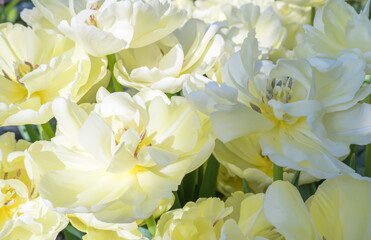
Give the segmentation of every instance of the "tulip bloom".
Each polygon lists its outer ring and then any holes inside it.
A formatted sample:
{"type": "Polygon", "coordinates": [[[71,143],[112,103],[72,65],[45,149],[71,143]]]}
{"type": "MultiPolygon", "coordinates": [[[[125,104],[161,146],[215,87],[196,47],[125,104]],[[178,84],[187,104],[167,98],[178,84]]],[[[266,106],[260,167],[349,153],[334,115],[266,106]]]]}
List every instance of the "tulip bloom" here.
{"type": "Polygon", "coordinates": [[[30,144],[23,140],[16,142],[14,134],[9,132],[0,136],[0,231],[0,239],[43,239],[54,240],[59,232],[63,230],[68,223],[67,217],[48,209],[38,195],[38,178],[33,177],[38,174],[36,169],[26,157],[23,151],[28,148],[30,144]]]}
{"type": "MultiPolygon", "coordinates": [[[[365,76],[365,61],[359,54],[355,54],[351,51],[332,57],[315,57],[307,59],[293,60],[279,60],[276,66],[271,61],[258,61],[259,52],[257,42],[252,33],[244,42],[242,49],[230,58],[223,69],[223,84],[219,85],[215,82],[207,82],[204,91],[190,92],[189,97],[193,104],[210,117],[211,124],[215,135],[219,140],[226,144],[232,141],[242,141],[256,137],[261,150],[262,158],[266,157],[277,165],[297,170],[303,170],[318,178],[326,178],[335,176],[345,172],[353,172],[353,170],[338,160],[344,158],[349,152],[349,144],[367,144],[371,142],[371,107],[368,103],[357,103],[366,97],[371,91],[370,86],[362,86],[365,76]]],[[[241,155],[237,150],[234,154],[241,155]]]]}
{"type": "Polygon", "coordinates": [[[306,239],[310,240],[339,239],[349,240],[356,239],[371,239],[371,232],[369,227],[371,224],[371,211],[369,207],[371,199],[371,182],[369,178],[363,178],[355,174],[352,176],[346,175],[327,180],[320,185],[315,194],[304,203],[298,191],[294,186],[287,182],[281,181],[274,182],[267,190],[264,201],[264,214],[267,220],[288,240],[306,239]]]}
{"type": "Polygon", "coordinates": [[[74,102],[91,100],[91,96],[94,96],[99,87],[107,85],[109,78],[109,74],[107,74],[107,62],[106,58],[97,58],[88,56],[80,47],[74,45],[74,43],[61,35],[50,33],[44,30],[33,30],[18,24],[5,23],[0,25],[0,32],[1,36],[0,41],[1,50],[0,57],[0,83],[2,87],[0,89],[0,126],[8,125],[41,124],[50,120],[53,116],[51,109],[52,102],[55,98],[63,96],[68,97],[74,102]],[[22,42],[27,38],[27,44],[22,42]]]}
{"type": "Polygon", "coordinates": [[[183,23],[185,19],[185,12],[171,7],[169,2],[156,0],[146,1],[139,0],[133,1],[129,0],[99,1],[88,1],[82,0],[61,2],[56,0],[51,1],[39,0],[33,0],[35,7],[33,10],[28,10],[23,13],[22,17],[30,26],[41,26],[50,25],[56,28],[68,37],[80,45],[91,55],[101,57],[118,52],[122,49],[143,47],[155,42],[171,33],[183,23]],[[36,17],[38,12],[42,17],[36,17]]]}
{"type": "Polygon", "coordinates": [[[48,169],[41,179],[39,192],[51,208],[63,213],[93,213],[96,218],[101,221],[115,223],[128,223],[138,219],[146,219],[154,213],[161,200],[172,198],[172,191],[176,190],[185,174],[197,168],[207,160],[214,146],[214,141],[208,129],[203,129],[201,120],[183,97],[173,97],[171,102],[165,94],[159,91],[143,91],[132,97],[124,92],[109,94],[107,90],[101,88],[97,96],[98,104],[78,106],[62,98],[53,101],[53,112],[58,122],[57,135],[49,142],[35,142],[28,153],[40,168],[48,169]],[[55,166],[53,170],[47,166],[55,166]]]}

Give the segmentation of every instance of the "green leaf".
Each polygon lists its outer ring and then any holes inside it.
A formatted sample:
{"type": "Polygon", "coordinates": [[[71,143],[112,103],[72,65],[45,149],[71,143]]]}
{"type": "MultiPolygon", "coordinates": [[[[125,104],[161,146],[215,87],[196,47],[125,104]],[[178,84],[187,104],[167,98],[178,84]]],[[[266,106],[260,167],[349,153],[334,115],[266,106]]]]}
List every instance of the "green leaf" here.
{"type": "Polygon", "coordinates": [[[300,173],[300,171],[296,171],[294,176],[291,181],[292,184],[297,187],[299,183],[300,173]]]}
{"type": "Polygon", "coordinates": [[[86,235],[75,228],[70,224],[63,230],[64,237],[65,235],[66,240],[81,240],[83,235],[86,235]]]}
{"type": "Polygon", "coordinates": [[[219,167],[219,163],[213,155],[211,155],[207,162],[207,164],[205,172],[202,183],[200,189],[199,197],[214,197],[216,192],[216,183],[219,167]]]}
{"type": "Polygon", "coordinates": [[[173,193],[175,198],[174,202],[170,210],[177,209],[182,207],[179,199],[178,193],[174,191],[173,193]]]}
{"type": "Polygon", "coordinates": [[[309,185],[311,184],[304,184],[306,185],[302,185],[298,187],[298,189],[304,201],[305,201],[312,195],[311,192],[310,187],[309,185]]]}
{"type": "Polygon", "coordinates": [[[197,173],[198,173],[197,169],[185,175],[182,182],[183,187],[182,187],[184,199],[185,202],[192,201],[194,200],[195,189],[196,187],[197,173]]]}
{"type": "Polygon", "coordinates": [[[247,182],[246,179],[242,179],[243,183],[243,192],[246,193],[250,193],[251,192],[247,182]]]}
{"type": "Polygon", "coordinates": [[[154,237],[156,233],[156,222],[153,216],[152,216],[148,218],[147,218],[145,222],[146,222],[147,228],[151,236],[154,237]]]}

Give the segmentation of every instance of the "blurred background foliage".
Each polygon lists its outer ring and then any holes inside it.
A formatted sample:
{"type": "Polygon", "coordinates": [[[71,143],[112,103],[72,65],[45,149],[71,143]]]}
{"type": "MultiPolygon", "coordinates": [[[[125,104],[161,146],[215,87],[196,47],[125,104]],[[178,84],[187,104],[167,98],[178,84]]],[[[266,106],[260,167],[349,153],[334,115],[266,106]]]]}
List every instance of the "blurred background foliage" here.
{"type": "Polygon", "coordinates": [[[28,8],[32,8],[33,6],[31,0],[0,0],[0,23],[3,22],[21,23],[24,24],[20,17],[20,13],[23,9],[28,8]]]}

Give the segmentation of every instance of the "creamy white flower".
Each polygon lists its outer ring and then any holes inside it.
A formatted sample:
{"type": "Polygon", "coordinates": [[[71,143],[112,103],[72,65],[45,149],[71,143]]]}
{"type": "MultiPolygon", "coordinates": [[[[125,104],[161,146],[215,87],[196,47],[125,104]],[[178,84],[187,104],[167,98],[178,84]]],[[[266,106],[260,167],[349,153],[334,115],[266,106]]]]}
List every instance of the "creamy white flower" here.
{"type": "Polygon", "coordinates": [[[263,208],[264,193],[254,194],[249,193],[245,194],[240,191],[231,194],[233,195],[227,199],[225,203],[227,207],[233,207],[233,212],[227,217],[228,219],[223,226],[222,235],[225,235],[221,239],[231,240],[238,239],[244,240],[247,239],[255,240],[282,239],[282,236],[277,232],[272,224],[268,222],[264,215],[263,208]]]}
{"type": "Polygon", "coordinates": [[[86,1],[82,0],[76,1],[57,1],[33,0],[37,10],[30,11],[23,14],[23,19],[30,21],[31,25],[36,25],[40,18],[32,17],[35,15],[34,11],[42,13],[45,19],[55,26],[64,34],[82,46],[89,54],[99,57],[115,53],[119,51],[130,47],[135,48],[142,47],[155,42],[171,33],[183,23],[185,19],[185,12],[172,8],[167,1],[151,0],[152,1],[132,0],[86,1]]]}
{"type": "Polygon", "coordinates": [[[311,7],[299,6],[295,4],[288,3],[280,1],[275,1],[273,5],[273,9],[278,15],[284,28],[287,30],[287,35],[283,42],[281,46],[270,53],[270,60],[275,61],[281,58],[297,59],[294,49],[297,45],[301,43],[301,37],[304,33],[303,24],[311,24],[312,15],[312,11],[311,7]]]}
{"type": "MultiPolygon", "coordinates": [[[[5,239],[19,239],[52,240],[56,239],[58,233],[64,229],[68,225],[68,220],[65,216],[48,209],[40,197],[32,200],[25,201],[21,201],[14,195],[12,196],[16,197],[9,201],[15,201],[14,203],[10,202],[7,202],[9,208],[9,203],[15,212],[6,220],[4,228],[0,232],[0,238],[5,239]]],[[[11,181],[10,179],[5,181],[11,181]]],[[[4,188],[0,189],[4,191],[4,188]]]]}
{"type": "Polygon", "coordinates": [[[222,55],[224,48],[224,39],[217,33],[218,28],[215,24],[210,26],[199,20],[191,19],[180,29],[175,31],[174,34],[146,47],[124,50],[117,54],[117,62],[115,66],[115,75],[120,83],[126,86],[141,90],[147,88],[155,89],[170,93],[175,93],[181,90],[188,74],[192,73],[205,74],[212,68],[222,55]]]}
{"type": "Polygon", "coordinates": [[[317,54],[328,54],[335,55],[344,50],[351,49],[359,49],[363,54],[367,63],[366,73],[371,75],[371,22],[368,18],[369,14],[369,1],[364,10],[358,14],[352,6],[341,0],[329,0],[325,5],[317,9],[314,21],[313,26],[305,25],[305,44],[298,46],[297,53],[305,57],[317,54]]]}
{"type": "Polygon", "coordinates": [[[217,198],[210,198],[206,199],[202,198],[197,200],[197,202],[189,202],[181,209],[176,209],[163,214],[158,222],[157,226],[156,235],[154,239],[159,240],[167,240],[176,239],[180,240],[193,239],[205,239],[216,240],[221,238],[221,232],[224,222],[224,218],[230,214],[233,210],[232,207],[226,207],[224,202],[217,198]]]}
{"type": "Polygon", "coordinates": [[[42,30],[33,30],[18,24],[13,25],[8,23],[0,24],[0,32],[1,36],[0,43],[1,48],[0,59],[0,83],[2,87],[0,89],[0,125],[42,124],[46,122],[52,118],[51,103],[54,99],[61,96],[68,97],[74,102],[91,100],[99,86],[105,86],[109,80],[109,75],[107,72],[107,62],[106,58],[97,58],[88,56],[85,52],[71,41],[59,34],[48,33],[42,30]],[[27,39],[26,44],[23,39],[27,39]]]}
{"type": "Polygon", "coordinates": [[[359,55],[349,52],[332,58],[315,58],[296,60],[280,60],[275,67],[271,61],[257,61],[259,53],[256,39],[250,34],[243,44],[241,51],[232,56],[224,68],[223,84],[219,86],[216,82],[209,82],[206,86],[204,91],[193,95],[193,104],[200,105],[199,109],[210,115],[210,120],[214,133],[222,142],[227,143],[241,137],[257,134],[259,143],[262,150],[261,154],[268,157],[275,164],[297,170],[304,170],[316,177],[323,178],[335,176],[343,172],[350,172],[354,171],[338,160],[349,154],[349,144],[366,144],[371,142],[370,121],[366,120],[371,117],[371,108],[369,104],[362,104],[356,103],[368,95],[371,90],[370,86],[362,87],[365,75],[365,61],[359,55]],[[198,103],[200,99],[205,99],[204,103],[198,103]]]}
{"type": "MultiPolygon", "coordinates": [[[[259,142],[259,134],[252,134],[237,138],[228,142],[224,143],[217,138],[215,142],[215,146],[213,154],[221,165],[218,176],[217,186],[219,191],[228,196],[233,192],[238,191],[242,191],[242,179],[246,180],[252,192],[256,193],[265,192],[267,188],[273,181],[273,164],[267,156],[262,155],[262,149],[259,142]]],[[[184,86],[183,92],[190,103],[202,112],[205,113],[204,117],[209,121],[209,115],[214,111],[215,101],[205,93],[205,85],[212,82],[210,79],[193,73],[186,82],[184,86]]],[[[303,171],[300,176],[298,184],[300,185],[313,182],[317,179],[303,171]]],[[[291,169],[285,168],[283,176],[284,180],[291,181],[295,172],[291,169]]]]}
{"type": "Polygon", "coordinates": [[[47,209],[38,194],[38,178],[33,177],[39,173],[25,156],[24,151],[31,144],[23,140],[16,142],[14,133],[9,132],[0,136],[0,162],[1,160],[0,170],[0,239],[55,239],[58,233],[67,225],[68,221],[66,217],[47,209]]]}
{"type": "Polygon", "coordinates": [[[253,2],[245,4],[240,7],[233,7],[226,12],[226,20],[222,26],[221,31],[227,40],[231,40],[236,45],[238,51],[249,31],[255,29],[257,39],[263,54],[265,55],[269,54],[271,50],[280,48],[287,35],[287,31],[284,27],[278,14],[274,11],[273,4],[274,2],[270,0],[263,0],[265,1],[253,2]]]}
{"type": "MultiPolygon", "coordinates": [[[[241,137],[225,143],[217,139],[215,143],[214,155],[221,165],[225,166],[229,173],[224,173],[224,178],[220,178],[218,183],[225,188],[224,192],[228,192],[227,190],[236,185],[241,187],[234,190],[242,190],[242,179],[246,180],[251,191],[255,193],[265,192],[268,187],[273,181],[273,165],[268,156],[262,156],[262,149],[259,143],[259,135],[255,134],[241,137]]],[[[318,179],[313,177],[305,172],[301,172],[298,184],[299,185],[310,183],[318,179]]],[[[287,181],[291,181],[295,173],[292,169],[284,168],[283,173],[283,179],[287,181]]]]}
{"type": "Polygon", "coordinates": [[[226,20],[226,15],[225,11],[233,6],[238,7],[242,5],[247,2],[251,2],[251,0],[234,0],[230,1],[224,0],[197,0],[199,1],[194,1],[193,8],[191,8],[192,12],[191,13],[191,17],[200,19],[208,23],[213,23],[226,20]]]}
{"type": "Polygon", "coordinates": [[[94,111],[85,110],[77,105],[60,98],[53,103],[53,111],[58,122],[58,130],[55,138],[51,142],[38,142],[40,151],[34,151],[36,157],[42,166],[43,158],[45,163],[51,165],[45,161],[46,156],[51,161],[59,161],[63,163],[61,167],[53,171],[47,171],[42,178],[39,191],[50,207],[58,211],[68,213],[77,213],[92,212],[98,220],[114,223],[123,222],[131,222],[137,219],[145,219],[153,214],[162,199],[171,199],[172,191],[176,190],[184,175],[198,167],[206,161],[215,145],[208,129],[202,129],[202,123],[199,117],[191,108],[185,99],[181,97],[173,97],[171,102],[165,94],[159,91],[143,91],[132,97],[124,92],[109,94],[103,87],[98,93],[94,111]]]}
{"type": "Polygon", "coordinates": [[[100,221],[95,218],[93,214],[89,213],[77,213],[75,214],[69,214],[68,217],[74,227],[81,231],[87,233],[83,236],[83,240],[100,240],[104,239],[117,240],[146,240],[147,238],[142,237],[142,236],[138,229],[138,226],[135,222],[131,223],[124,223],[120,224],[116,223],[107,223],[100,221]]]}
{"type": "Polygon", "coordinates": [[[351,240],[354,239],[371,239],[371,232],[369,227],[371,223],[371,212],[369,205],[371,198],[371,183],[370,178],[363,178],[356,174],[351,176],[346,175],[324,181],[318,188],[315,194],[313,195],[304,203],[298,190],[288,182],[280,181],[274,182],[267,190],[264,200],[264,214],[267,220],[288,240],[306,239],[310,240],[337,239],[351,240]]]}
{"type": "Polygon", "coordinates": [[[308,6],[312,7],[316,7],[321,6],[327,2],[329,0],[281,0],[281,1],[289,3],[307,7],[308,6]]]}
{"type": "Polygon", "coordinates": [[[217,198],[199,199],[195,202],[189,202],[181,209],[170,211],[161,216],[160,220],[158,221],[156,235],[154,239],[159,240],[166,240],[175,239],[179,240],[194,239],[227,240],[245,240],[247,239],[256,240],[279,239],[280,235],[270,223],[265,218],[263,212],[263,202],[264,194],[245,194],[241,192],[236,192],[224,202],[217,198]]]}

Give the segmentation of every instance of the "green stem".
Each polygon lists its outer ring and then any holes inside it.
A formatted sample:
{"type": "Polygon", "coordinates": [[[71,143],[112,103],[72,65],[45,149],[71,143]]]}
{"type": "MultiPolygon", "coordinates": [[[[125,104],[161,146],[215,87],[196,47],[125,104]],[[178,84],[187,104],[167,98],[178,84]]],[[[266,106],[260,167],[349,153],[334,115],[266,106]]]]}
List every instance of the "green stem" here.
{"type": "Polygon", "coordinates": [[[40,139],[49,141],[49,140],[55,136],[54,132],[50,124],[50,122],[45,123],[40,125],[38,125],[38,129],[40,134],[40,139]]]}
{"type": "Polygon", "coordinates": [[[213,197],[215,196],[216,188],[216,183],[219,167],[219,163],[214,156],[215,155],[211,155],[207,162],[207,164],[205,172],[202,183],[200,189],[199,197],[213,197]]]}
{"type": "Polygon", "coordinates": [[[299,182],[300,175],[300,171],[296,171],[294,177],[292,179],[291,183],[295,186],[297,187],[299,182]]]}
{"type": "MultiPolygon", "coordinates": [[[[366,146],[365,161],[365,176],[370,177],[371,177],[371,143],[366,146]]],[[[368,103],[371,104],[371,95],[369,95],[368,99],[368,103]]]]}
{"type": "Polygon", "coordinates": [[[150,217],[145,220],[147,227],[153,239],[154,235],[155,237],[156,231],[156,224],[155,220],[153,216],[150,217]]]}
{"type": "Polygon", "coordinates": [[[246,193],[250,193],[251,192],[247,182],[246,179],[242,179],[243,183],[243,192],[246,193]]]}
{"type": "Polygon", "coordinates": [[[311,12],[311,24],[313,27],[314,21],[316,10],[316,8],[314,7],[312,7],[311,12]]]}
{"type": "Polygon", "coordinates": [[[108,60],[108,67],[111,73],[111,77],[113,85],[114,91],[117,92],[123,91],[123,87],[117,80],[114,75],[114,66],[116,62],[116,58],[115,54],[112,54],[107,56],[108,60]]]}
{"type": "Polygon", "coordinates": [[[283,180],[283,168],[273,163],[273,181],[282,180],[283,180]]]}
{"type": "Polygon", "coordinates": [[[350,157],[350,161],[349,166],[355,170],[356,171],[357,171],[356,168],[355,153],[353,152],[350,157]]]}

